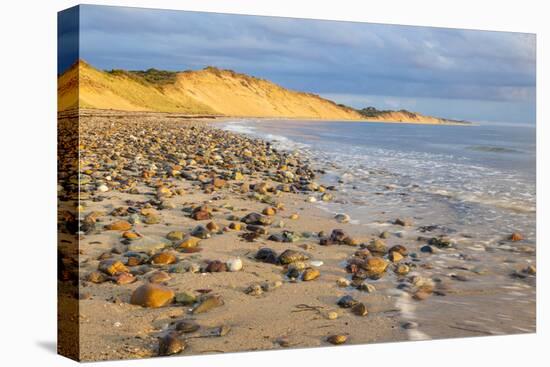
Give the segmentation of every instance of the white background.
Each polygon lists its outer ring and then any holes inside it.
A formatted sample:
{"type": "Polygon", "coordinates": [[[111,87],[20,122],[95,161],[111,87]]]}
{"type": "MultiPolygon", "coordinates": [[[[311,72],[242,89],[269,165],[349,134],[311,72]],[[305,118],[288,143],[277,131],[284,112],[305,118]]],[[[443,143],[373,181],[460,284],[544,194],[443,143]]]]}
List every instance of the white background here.
{"type": "MultiPolygon", "coordinates": [[[[35,366],[67,366],[75,363],[55,354],[56,322],[56,12],[76,4],[76,1],[45,0],[41,1],[5,0],[0,4],[0,92],[1,96],[0,137],[0,364],[4,366],[24,365],[35,366]]],[[[528,32],[537,33],[537,77],[538,237],[538,306],[538,335],[491,337],[296,350],[144,360],[130,362],[137,366],[214,366],[218,365],[261,366],[299,365],[328,366],[356,365],[459,366],[497,365],[502,366],[541,365],[550,344],[549,332],[548,265],[549,227],[548,170],[543,169],[549,158],[548,84],[549,54],[549,10],[544,8],[546,1],[458,0],[346,1],[267,0],[257,1],[235,0],[151,1],[86,1],[95,4],[120,5],[326,19],[528,32]]],[[[126,366],[129,362],[103,362],[101,366],[126,366]]]]}

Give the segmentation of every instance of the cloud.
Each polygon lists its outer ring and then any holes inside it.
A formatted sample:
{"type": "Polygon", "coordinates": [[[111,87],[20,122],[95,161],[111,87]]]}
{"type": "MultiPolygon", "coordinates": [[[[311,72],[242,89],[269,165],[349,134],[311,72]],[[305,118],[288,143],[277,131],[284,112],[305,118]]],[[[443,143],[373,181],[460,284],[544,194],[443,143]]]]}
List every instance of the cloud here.
{"type": "Polygon", "coordinates": [[[195,69],[210,65],[231,69],[269,79],[289,88],[327,94],[352,94],[393,96],[401,98],[475,99],[491,101],[528,101],[534,104],[536,59],[535,54],[536,44],[535,35],[529,34],[452,29],[269,17],[84,5],[81,9],[81,57],[100,68],[146,69],[150,67],[173,70],[195,69]]]}

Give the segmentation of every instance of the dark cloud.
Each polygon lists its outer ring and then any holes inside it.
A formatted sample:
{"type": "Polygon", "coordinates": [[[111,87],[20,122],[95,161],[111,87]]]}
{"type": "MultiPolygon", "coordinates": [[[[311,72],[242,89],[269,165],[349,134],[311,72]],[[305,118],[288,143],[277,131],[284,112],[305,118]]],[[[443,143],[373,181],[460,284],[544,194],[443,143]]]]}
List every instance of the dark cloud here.
{"type": "Polygon", "coordinates": [[[534,105],[535,89],[535,36],[530,34],[389,25],[191,12],[81,5],[80,27],[81,57],[98,67],[106,69],[114,68],[145,69],[150,67],[173,70],[197,69],[210,65],[227,68],[272,80],[289,88],[333,95],[382,95],[403,98],[427,98],[522,102],[534,105]]]}

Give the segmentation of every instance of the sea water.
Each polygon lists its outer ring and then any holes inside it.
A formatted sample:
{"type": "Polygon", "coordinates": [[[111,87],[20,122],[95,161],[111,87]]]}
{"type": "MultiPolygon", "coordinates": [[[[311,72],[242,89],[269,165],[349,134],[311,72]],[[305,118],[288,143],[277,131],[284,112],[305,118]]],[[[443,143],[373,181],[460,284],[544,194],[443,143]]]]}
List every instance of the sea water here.
{"type": "Polygon", "coordinates": [[[277,120],[237,120],[224,123],[222,128],[271,141],[277,149],[295,151],[316,165],[327,169],[327,173],[319,178],[319,182],[338,187],[337,202],[318,204],[331,212],[347,212],[359,223],[381,223],[394,217],[409,217],[424,225],[437,225],[450,231],[474,236],[485,244],[497,242],[506,234],[519,231],[533,241],[535,237],[536,183],[536,130],[533,124],[500,124],[492,123],[469,125],[419,125],[395,123],[378,123],[277,120]]]}

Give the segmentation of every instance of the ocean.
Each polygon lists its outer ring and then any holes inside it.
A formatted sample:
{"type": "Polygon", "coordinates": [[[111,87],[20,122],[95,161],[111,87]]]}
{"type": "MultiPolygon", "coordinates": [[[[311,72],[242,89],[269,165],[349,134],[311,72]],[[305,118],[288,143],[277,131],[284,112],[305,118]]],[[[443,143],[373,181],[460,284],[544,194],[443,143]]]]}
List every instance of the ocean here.
{"type": "Polygon", "coordinates": [[[223,123],[224,129],[272,141],[276,148],[298,152],[315,166],[326,168],[327,173],[317,179],[321,183],[338,187],[337,201],[329,203],[317,203],[322,209],[335,213],[349,213],[356,223],[386,225],[385,221],[398,217],[409,217],[424,225],[435,225],[448,232],[471,236],[486,245],[494,245],[506,235],[518,230],[534,243],[536,232],[536,126],[488,123],[469,126],[449,126],[373,123],[278,120],[236,120],[223,123]]]}

